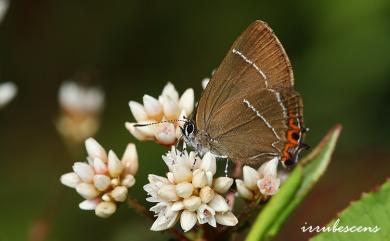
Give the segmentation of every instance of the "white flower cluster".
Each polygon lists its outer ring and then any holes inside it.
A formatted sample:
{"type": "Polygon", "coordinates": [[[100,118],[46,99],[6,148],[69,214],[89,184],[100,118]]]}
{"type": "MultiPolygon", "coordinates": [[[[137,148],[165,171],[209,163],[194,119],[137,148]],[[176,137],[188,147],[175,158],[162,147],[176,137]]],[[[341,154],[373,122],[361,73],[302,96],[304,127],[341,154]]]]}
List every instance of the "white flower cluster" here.
{"type": "Polygon", "coordinates": [[[216,171],[216,158],[210,153],[206,153],[202,159],[196,156],[194,152],[189,153],[186,151],[181,152],[172,147],[171,151],[162,157],[170,170],[165,177],[154,175],[149,175],[149,184],[145,185],[144,189],[150,196],[146,201],[158,203],[149,210],[154,211],[157,217],[150,230],[157,231],[164,230],[170,228],[180,219],[181,228],[185,231],[189,231],[197,224],[203,224],[207,223],[215,228],[217,223],[226,226],[234,226],[239,222],[231,211],[229,206],[222,194],[226,193],[230,188],[233,183],[233,179],[228,177],[222,177],[214,178],[216,171]]]}
{"type": "MultiPolygon", "coordinates": [[[[177,91],[172,83],[168,82],[164,88],[161,95],[157,99],[149,95],[143,95],[143,105],[134,101],[130,101],[129,104],[130,109],[137,123],[141,124],[156,123],[162,121],[172,121],[182,119],[189,116],[193,112],[194,106],[194,92],[192,88],[187,89],[180,98],[177,91]]],[[[133,123],[127,122],[126,127],[134,137],[140,140],[153,140],[160,144],[169,146],[175,144],[181,134],[179,124],[178,122],[171,123],[169,122],[161,123],[157,125],[152,125],[141,127],[135,127],[133,123]]]]}
{"type": "Polygon", "coordinates": [[[236,184],[239,195],[245,199],[252,200],[258,199],[262,196],[271,196],[276,194],[279,189],[280,184],[280,180],[277,174],[277,169],[279,161],[278,158],[275,158],[267,162],[266,162],[257,170],[249,166],[243,166],[243,180],[236,179],[236,184]]]}
{"type": "Polygon", "coordinates": [[[133,186],[135,182],[134,176],[138,169],[138,157],[134,144],[129,144],[126,149],[121,160],[116,155],[113,151],[109,151],[108,156],[105,150],[96,140],[89,138],[85,142],[88,155],[87,159],[89,163],[83,162],[76,162],[73,166],[73,172],[68,173],[61,176],[60,180],[63,184],[76,190],[86,200],[80,203],[79,207],[84,210],[94,210],[97,216],[105,218],[111,216],[116,210],[117,202],[124,202],[128,194],[128,188],[133,186]]]}
{"type": "MultiPolygon", "coordinates": [[[[144,95],[142,104],[132,101],[128,104],[135,119],[136,123],[126,123],[127,128],[138,140],[153,140],[161,145],[171,146],[171,150],[162,157],[169,170],[165,177],[150,174],[148,178],[149,182],[144,188],[148,195],[147,201],[156,204],[150,209],[157,217],[151,228],[154,232],[169,229],[179,222],[182,228],[186,233],[197,225],[208,224],[213,227],[218,225],[231,226],[237,225],[238,221],[225,197],[227,192],[232,192],[231,187],[234,183],[234,179],[226,176],[220,177],[215,177],[217,169],[215,156],[208,152],[201,158],[194,152],[181,151],[176,149],[174,145],[182,134],[178,120],[182,120],[193,112],[194,106],[194,91],[189,88],[180,97],[173,84],[167,83],[158,99],[148,95],[144,95]],[[157,125],[147,125],[140,127],[133,126],[137,124],[160,123],[157,125]]],[[[86,210],[95,210],[96,215],[100,217],[109,217],[116,211],[117,203],[124,202],[128,196],[128,189],[134,185],[135,181],[134,176],[138,169],[138,157],[134,144],[129,144],[121,160],[116,155],[113,151],[106,152],[104,148],[93,139],[89,137],[85,142],[88,155],[87,162],[76,162],[73,166],[73,172],[68,173],[61,176],[61,182],[65,185],[75,189],[86,200],[78,204],[80,208],[86,210]]],[[[59,97],[63,112],[63,118],[69,118],[61,125],[65,133],[71,133],[70,127],[64,124],[67,122],[83,126],[79,122],[86,117],[96,120],[96,115],[100,110],[104,102],[104,95],[96,89],[81,89],[78,85],[71,83],[66,83],[61,89],[59,97]]],[[[252,201],[271,196],[278,192],[282,176],[277,174],[279,161],[277,157],[259,166],[258,170],[246,165],[242,168],[243,178],[235,180],[238,195],[245,199],[252,201]]],[[[87,133],[76,128],[75,134],[81,139],[87,133]]],[[[203,88],[207,87],[208,78],[202,81],[203,88]]],[[[89,129],[94,124],[88,123],[89,129]]]]}
{"type": "Polygon", "coordinates": [[[103,108],[105,98],[104,93],[100,88],[94,87],[88,87],[82,86],[74,82],[66,81],[60,87],[58,95],[59,103],[62,111],[56,122],[56,126],[61,135],[65,137],[68,140],[79,144],[89,136],[93,136],[96,132],[98,130],[99,124],[98,116],[103,108]]]}

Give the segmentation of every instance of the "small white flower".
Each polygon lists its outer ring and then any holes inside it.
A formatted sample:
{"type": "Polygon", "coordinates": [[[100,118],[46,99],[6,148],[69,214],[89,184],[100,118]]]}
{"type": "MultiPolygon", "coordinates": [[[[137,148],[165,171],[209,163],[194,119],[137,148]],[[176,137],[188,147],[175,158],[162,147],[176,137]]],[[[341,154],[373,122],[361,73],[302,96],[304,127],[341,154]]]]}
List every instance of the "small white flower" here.
{"type": "Polygon", "coordinates": [[[171,203],[161,202],[156,205],[149,210],[152,211],[156,213],[157,218],[153,224],[152,225],[151,230],[154,231],[160,231],[168,229],[175,225],[178,219],[179,213],[180,212],[174,211],[173,211],[171,203]]]}
{"type": "Polygon", "coordinates": [[[99,127],[99,115],[103,108],[105,98],[104,93],[100,88],[92,87],[85,87],[70,81],[66,81],[59,87],[58,99],[61,110],[55,124],[60,134],[69,142],[80,143],[86,138],[95,134],[99,127]]]}
{"type": "MultiPolygon", "coordinates": [[[[171,227],[180,219],[180,225],[185,232],[191,230],[197,223],[202,224],[207,223],[214,227],[218,224],[231,226],[235,225],[237,220],[230,211],[230,208],[222,194],[227,192],[233,183],[233,179],[228,177],[213,178],[216,171],[216,160],[214,156],[209,153],[205,154],[203,158],[196,157],[194,153],[185,151],[181,152],[172,147],[171,149],[163,158],[168,167],[170,172],[167,173],[167,178],[154,175],[149,175],[149,183],[144,186],[144,190],[149,194],[147,201],[158,203],[149,210],[156,212],[157,218],[152,226],[151,230],[158,231],[167,229],[171,227]]],[[[167,92],[172,91],[168,88],[167,92]]]]}
{"type": "Polygon", "coordinates": [[[190,88],[184,91],[184,92],[180,98],[179,94],[172,83],[168,82],[164,88],[161,95],[157,98],[147,95],[143,95],[143,104],[133,101],[129,101],[129,106],[136,122],[136,123],[127,122],[125,126],[134,137],[141,141],[148,140],[153,140],[160,144],[168,146],[174,145],[181,134],[180,127],[180,123],[176,120],[181,120],[190,115],[194,109],[194,91],[190,88]],[[147,124],[160,122],[162,121],[174,121],[172,122],[166,122],[153,125],[138,127],[134,126],[134,124],[147,124]]]}
{"type": "MultiPolygon", "coordinates": [[[[8,82],[0,84],[0,108],[4,107],[7,104],[16,96],[17,92],[17,87],[14,83],[10,82],[8,82]]],[[[2,5],[3,4],[8,1],[2,1],[0,0],[0,22],[2,17],[1,15],[2,5]]]]}
{"type": "Polygon", "coordinates": [[[199,224],[203,224],[208,223],[210,226],[215,227],[216,227],[216,223],[215,214],[216,214],[215,210],[210,207],[206,204],[203,204],[198,208],[197,213],[197,217],[199,224]]]}
{"type": "Polygon", "coordinates": [[[280,180],[277,173],[278,162],[279,164],[278,158],[273,158],[273,159],[265,163],[257,170],[249,166],[243,166],[243,180],[236,179],[236,183],[237,191],[240,196],[245,199],[252,200],[259,198],[262,196],[270,196],[274,195],[278,192],[280,185],[280,180]]]}
{"type": "MultiPolygon", "coordinates": [[[[121,160],[119,160],[115,153],[111,150],[107,156],[105,149],[95,140],[90,138],[85,141],[88,157],[88,162],[76,162],[73,166],[73,172],[62,175],[60,179],[61,183],[76,190],[86,200],[80,203],[79,207],[84,210],[94,210],[97,216],[105,218],[113,214],[116,210],[117,202],[124,202],[128,194],[128,188],[132,187],[135,183],[134,175],[136,174],[138,167],[138,159],[136,150],[134,144],[129,144],[121,160]]],[[[150,180],[154,180],[152,177],[150,180]]],[[[158,191],[158,189],[152,189],[158,191]]]]}

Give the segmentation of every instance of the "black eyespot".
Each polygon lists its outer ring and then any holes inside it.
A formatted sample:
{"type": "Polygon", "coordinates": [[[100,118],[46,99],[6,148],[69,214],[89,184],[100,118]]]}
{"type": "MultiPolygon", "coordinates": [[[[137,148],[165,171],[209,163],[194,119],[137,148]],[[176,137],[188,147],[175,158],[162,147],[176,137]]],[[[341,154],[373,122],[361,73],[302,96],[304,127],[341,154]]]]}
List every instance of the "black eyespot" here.
{"type": "Polygon", "coordinates": [[[295,140],[297,140],[301,137],[300,136],[298,132],[294,132],[293,134],[292,132],[292,138],[295,140]]]}
{"type": "Polygon", "coordinates": [[[194,127],[193,123],[188,123],[186,126],[186,133],[189,134],[190,134],[194,131],[194,127]]]}

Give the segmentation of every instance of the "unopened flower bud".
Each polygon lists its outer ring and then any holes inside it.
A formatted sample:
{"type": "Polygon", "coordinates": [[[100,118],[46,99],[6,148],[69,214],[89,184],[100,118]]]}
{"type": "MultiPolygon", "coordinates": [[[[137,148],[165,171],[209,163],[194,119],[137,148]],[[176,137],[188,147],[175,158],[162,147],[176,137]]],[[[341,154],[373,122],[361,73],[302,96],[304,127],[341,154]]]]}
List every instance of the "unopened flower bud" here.
{"type": "Polygon", "coordinates": [[[195,211],[201,204],[201,199],[199,197],[195,196],[191,196],[191,197],[184,199],[183,202],[185,208],[190,211],[195,211]]]}
{"type": "Polygon", "coordinates": [[[123,186],[118,186],[113,189],[111,193],[111,197],[116,201],[118,202],[122,202],[126,200],[128,192],[127,188],[123,186]]]}
{"type": "Polygon", "coordinates": [[[199,195],[203,203],[209,203],[214,197],[214,193],[213,189],[212,189],[208,186],[204,186],[206,187],[203,187],[200,191],[199,195]]]}
{"type": "Polygon", "coordinates": [[[229,177],[219,177],[214,180],[214,182],[213,187],[215,191],[221,194],[223,194],[227,192],[229,190],[233,183],[233,179],[229,177]]]}
{"type": "Polygon", "coordinates": [[[103,218],[107,218],[111,216],[116,210],[116,204],[112,202],[108,202],[104,201],[104,202],[99,203],[96,207],[95,211],[96,215],[103,218]]]}
{"type": "Polygon", "coordinates": [[[187,182],[183,182],[176,185],[176,192],[179,197],[183,198],[187,198],[191,196],[193,192],[194,188],[192,184],[187,182]]]}
{"type": "Polygon", "coordinates": [[[159,189],[158,192],[158,196],[162,199],[166,201],[174,201],[178,200],[178,197],[176,193],[176,189],[174,185],[166,185],[159,189]]]}

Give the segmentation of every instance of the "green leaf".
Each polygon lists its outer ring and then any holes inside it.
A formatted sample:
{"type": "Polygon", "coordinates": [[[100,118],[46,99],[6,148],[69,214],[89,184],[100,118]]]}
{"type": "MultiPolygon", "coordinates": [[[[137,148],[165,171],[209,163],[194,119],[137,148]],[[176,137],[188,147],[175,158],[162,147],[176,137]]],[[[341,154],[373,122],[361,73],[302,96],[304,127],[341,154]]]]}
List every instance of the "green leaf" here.
{"type": "Polygon", "coordinates": [[[340,214],[338,219],[332,221],[328,226],[333,231],[329,232],[322,232],[310,240],[315,241],[362,241],[360,240],[369,241],[382,241],[390,239],[390,181],[388,181],[382,185],[379,191],[366,194],[364,194],[360,200],[352,203],[349,207],[340,214]],[[366,232],[351,232],[351,228],[355,227],[356,230],[359,226],[366,227],[366,232]],[[350,232],[339,232],[341,231],[345,231],[348,229],[350,232]],[[372,228],[370,233],[368,228],[372,228]],[[375,228],[376,226],[379,230],[375,228]],[[377,232],[373,231],[377,230],[377,232]]]}
{"type": "Polygon", "coordinates": [[[325,171],[329,163],[337,141],[341,131],[341,126],[339,124],[328,132],[328,133],[311,153],[301,160],[299,164],[290,175],[286,182],[282,186],[277,195],[274,196],[258,216],[245,241],[253,241],[268,240],[275,236],[283,224],[291,213],[301,202],[325,171]]]}

